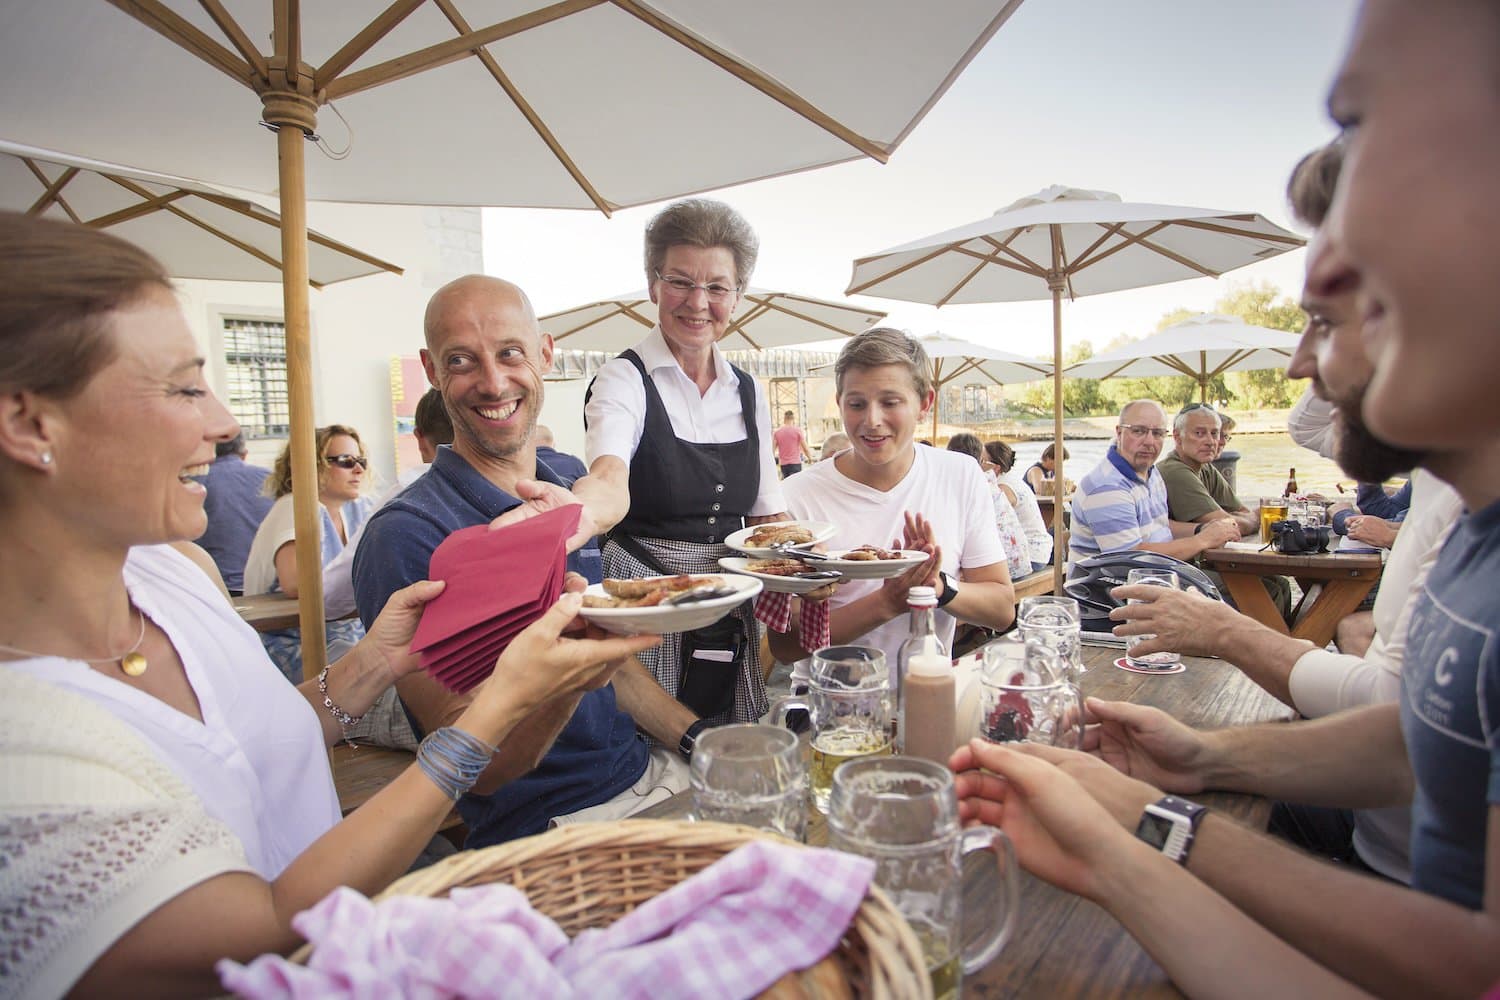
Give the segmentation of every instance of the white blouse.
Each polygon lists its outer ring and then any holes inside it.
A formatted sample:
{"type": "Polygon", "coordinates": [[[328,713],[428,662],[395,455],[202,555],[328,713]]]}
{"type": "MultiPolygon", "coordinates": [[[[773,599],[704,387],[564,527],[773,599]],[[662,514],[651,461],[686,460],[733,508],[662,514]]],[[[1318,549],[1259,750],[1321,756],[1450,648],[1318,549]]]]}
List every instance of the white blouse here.
{"type": "MultiPolygon", "coordinates": [[[[634,348],[657,389],[677,437],[684,442],[699,444],[723,444],[744,441],[748,435],[739,396],[738,378],[717,346],[712,349],[717,379],[702,395],[671,353],[659,326],[634,348]]],[[[629,361],[616,357],[599,369],[585,413],[587,424],[585,447],[586,462],[590,465],[603,454],[617,456],[629,466],[644,433],[647,397],[638,371],[629,361]]],[[[747,515],[765,515],[786,510],[773,453],[768,405],[761,385],[752,379],[759,446],[760,485],[757,497],[747,515]]]]}
{"type": "Polygon", "coordinates": [[[161,760],[196,793],[207,813],[225,824],[239,839],[252,868],[269,881],[341,818],[319,720],[309,702],[283,678],[266,654],[257,633],[243,621],[197,566],[167,545],[132,548],[125,566],[125,581],[132,601],[166,632],[181,659],[204,718],[201,723],[152,696],[94,670],[81,661],[52,657],[14,661],[7,666],[87,697],[133,728],[161,760]]]}

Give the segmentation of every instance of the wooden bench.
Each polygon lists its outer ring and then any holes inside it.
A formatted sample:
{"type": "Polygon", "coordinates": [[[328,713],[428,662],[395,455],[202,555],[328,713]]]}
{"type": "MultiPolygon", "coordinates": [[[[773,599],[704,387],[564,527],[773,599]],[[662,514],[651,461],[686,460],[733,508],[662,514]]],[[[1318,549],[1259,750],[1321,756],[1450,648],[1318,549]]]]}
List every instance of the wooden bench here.
{"type": "MultiPolygon", "coordinates": [[[[415,761],[415,754],[404,750],[397,750],[365,745],[355,746],[340,744],[330,752],[332,770],[342,813],[346,815],[366,802],[415,761]]],[[[440,832],[463,828],[463,822],[456,810],[451,810],[439,828],[440,832]]]]}

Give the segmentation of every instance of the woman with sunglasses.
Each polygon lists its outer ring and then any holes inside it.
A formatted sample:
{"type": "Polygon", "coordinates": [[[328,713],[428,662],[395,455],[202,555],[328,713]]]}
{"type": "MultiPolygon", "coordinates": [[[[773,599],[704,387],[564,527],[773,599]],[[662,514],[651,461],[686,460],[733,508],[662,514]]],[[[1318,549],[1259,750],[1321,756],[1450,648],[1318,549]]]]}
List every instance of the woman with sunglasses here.
{"type": "MultiPolygon", "coordinates": [[[[321,564],[327,566],[353,538],[375,507],[372,498],[360,495],[369,463],[356,429],[334,423],[316,431],[319,495],[321,510],[321,564]]],[[[298,596],[290,446],[290,441],[279,454],[265,488],[276,500],[253,539],[244,574],[244,594],[283,593],[290,597],[298,596]]],[[[300,628],[262,634],[262,640],[273,661],[294,684],[302,681],[300,628]]],[[[328,662],[334,662],[365,634],[357,618],[327,622],[328,662]]]]}
{"type": "Polygon", "coordinates": [[[655,638],[591,640],[561,636],[580,605],[569,593],[513,641],[461,715],[429,735],[414,763],[343,821],[325,750],[343,738],[343,718],[365,714],[383,689],[421,667],[408,648],[423,606],[444,588],[425,580],[395,592],[358,646],[316,681],[290,687],[204,570],[173,548],[205,530],[201,472],[239,428],[204,380],[204,359],[160,264],[131,244],[98,230],[11,213],[0,215],[0,443],[0,856],[0,996],[218,996],[215,960],[291,951],[301,943],[290,919],[342,884],[372,896],[405,871],[498,745],[542,706],[607,684],[619,662],[655,638]]]}

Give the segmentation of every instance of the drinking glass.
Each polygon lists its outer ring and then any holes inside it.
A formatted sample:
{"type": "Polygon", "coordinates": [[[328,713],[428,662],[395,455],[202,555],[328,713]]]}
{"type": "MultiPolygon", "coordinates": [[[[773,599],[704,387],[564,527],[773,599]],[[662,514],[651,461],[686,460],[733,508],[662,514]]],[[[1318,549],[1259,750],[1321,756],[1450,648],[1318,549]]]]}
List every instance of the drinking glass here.
{"type": "Polygon", "coordinates": [[[1017,625],[1029,656],[1048,659],[1057,677],[1078,682],[1086,669],[1081,655],[1081,623],[1078,602],[1070,597],[1046,595],[1022,598],[1017,613],[1017,625]]]}
{"type": "Polygon", "coordinates": [[[876,861],[876,883],[891,898],[921,942],[935,996],[941,1000],[959,997],[963,975],[977,972],[997,956],[1011,933],[1017,910],[1016,862],[1010,840],[999,830],[988,826],[960,827],[953,775],[946,767],[919,758],[870,758],[845,764],[835,773],[828,822],[829,846],[876,861]],[[972,877],[988,877],[990,866],[966,866],[965,859],[981,850],[993,854],[999,892],[974,893],[987,901],[982,915],[991,918],[978,940],[965,933],[963,907],[965,867],[972,877]]]}
{"type": "MultiPolygon", "coordinates": [[[[1136,657],[1130,652],[1141,642],[1156,637],[1151,634],[1129,636],[1127,643],[1127,661],[1130,666],[1143,670],[1156,669],[1161,670],[1173,668],[1181,661],[1181,653],[1166,651],[1136,657]]],[[[1149,568],[1130,569],[1127,575],[1127,584],[1145,584],[1180,589],[1179,575],[1173,570],[1149,568]]],[[[1133,598],[1127,603],[1134,604],[1147,603],[1133,598]]]]}
{"type": "Polygon", "coordinates": [[[697,739],[689,770],[696,819],[732,823],[771,831],[800,842],[805,836],[807,781],[798,737],[788,729],[754,723],[723,726],[707,730],[697,739]]]}
{"type": "Polygon", "coordinates": [[[1291,499],[1288,503],[1286,517],[1289,520],[1295,521],[1299,523],[1306,523],[1309,511],[1309,506],[1306,501],[1298,499],[1291,499]]]}
{"type": "Polygon", "coordinates": [[[889,677],[884,654],[879,648],[858,645],[832,646],[814,652],[807,695],[782,698],[771,707],[772,724],[785,728],[787,713],[802,708],[810,717],[812,732],[811,785],[814,803],[821,812],[828,813],[833,771],[842,763],[862,757],[892,754],[891,711],[889,677]]]}
{"type": "Polygon", "coordinates": [[[1048,658],[1029,659],[1024,644],[1002,642],[990,643],[983,652],[980,737],[993,742],[1034,742],[1073,749],[1081,748],[1084,729],[1083,701],[1081,691],[1065,677],[1056,675],[1048,658]]]}
{"type": "Polygon", "coordinates": [[[1260,516],[1261,544],[1270,544],[1273,539],[1271,524],[1287,518],[1287,502],[1284,498],[1269,497],[1261,499],[1260,516]]]}

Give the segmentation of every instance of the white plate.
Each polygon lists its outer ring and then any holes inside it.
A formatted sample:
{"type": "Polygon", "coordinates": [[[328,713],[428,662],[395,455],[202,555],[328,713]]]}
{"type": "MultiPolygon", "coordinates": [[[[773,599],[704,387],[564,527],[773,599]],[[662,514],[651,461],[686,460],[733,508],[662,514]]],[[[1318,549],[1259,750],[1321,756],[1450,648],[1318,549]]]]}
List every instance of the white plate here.
{"type": "MultiPolygon", "coordinates": [[[[747,547],[745,543],[754,532],[770,524],[759,524],[732,533],[724,540],[727,546],[749,556],[757,558],[773,558],[780,554],[768,548],[747,547]]],[[[837,531],[834,525],[826,522],[793,520],[795,521],[771,522],[773,524],[796,524],[805,528],[812,534],[814,543],[823,541],[831,537],[837,531]]]]}
{"type": "Polygon", "coordinates": [[[850,549],[828,551],[829,559],[816,561],[817,567],[838,571],[848,579],[862,580],[891,578],[900,575],[929,558],[925,552],[911,550],[898,550],[902,558],[895,560],[850,560],[838,558],[850,549]]]}
{"type": "MultiPolygon", "coordinates": [[[[749,559],[742,557],[723,557],[718,560],[720,566],[731,573],[742,574],[762,582],[764,589],[769,592],[796,594],[807,593],[836,580],[802,578],[756,572],[748,568],[749,559]]],[[[821,569],[821,563],[810,563],[811,567],[821,569]]]]}
{"type": "MultiPolygon", "coordinates": [[[[762,581],[750,577],[730,574],[722,577],[726,585],[735,588],[736,593],[722,597],[678,606],[662,606],[631,608],[581,608],[580,615],[609,632],[626,635],[641,634],[663,635],[688,631],[712,624],[731,612],[740,604],[758,595],[762,589],[762,581]]],[[[607,596],[601,584],[593,584],[584,591],[586,595],[607,596]]]]}

